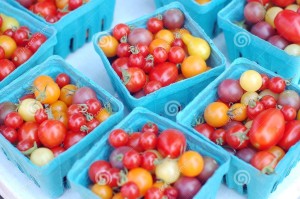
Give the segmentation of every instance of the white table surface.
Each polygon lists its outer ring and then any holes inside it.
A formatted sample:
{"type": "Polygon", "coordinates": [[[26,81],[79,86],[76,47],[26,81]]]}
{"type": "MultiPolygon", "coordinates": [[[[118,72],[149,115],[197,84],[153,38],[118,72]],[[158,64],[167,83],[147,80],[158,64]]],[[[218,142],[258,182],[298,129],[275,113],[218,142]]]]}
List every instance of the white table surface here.
{"type": "MultiPolygon", "coordinates": [[[[49,197],[42,192],[39,188],[14,166],[11,162],[7,160],[4,154],[0,151],[0,195],[6,199],[48,199],[49,197]]],[[[100,59],[95,52],[91,43],[90,42],[74,53],[67,57],[67,62],[68,62],[83,72],[87,76],[115,96],[118,96],[113,89],[111,84],[100,59]]],[[[153,0],[117,0],[115,11],[114,21],[113,24],[129,21],[131,20],[152,12],[155,8],[153,0]]],[[[279,185],[277,190],[269,197],[272,199],[300,199],[300,164],[298,164],[292,171],[288,177],[279,185]]],[[[223,185],[221,185],[216,199],[243,199],[247,197],[239,195],[239,194],[223,185]]],[[[80,199],[80,196],[76,192],[69,188],[59,199],[80,199]]],[[[221,35],[214,40],[216,44],[225,55],[227,55],[223,35],[221,35]]]]}

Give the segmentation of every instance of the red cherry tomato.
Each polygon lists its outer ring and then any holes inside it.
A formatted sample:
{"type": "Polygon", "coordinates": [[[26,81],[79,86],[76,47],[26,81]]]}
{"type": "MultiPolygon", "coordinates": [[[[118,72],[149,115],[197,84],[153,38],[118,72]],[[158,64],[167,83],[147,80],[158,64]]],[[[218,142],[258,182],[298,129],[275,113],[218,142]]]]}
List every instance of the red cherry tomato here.
{"type": "Polygon", "coordinates": [[[176,64],[181,63],[182,63],[185,57],[185,52],[183,48],[178,46],[172,46],[170,50],[168,56],[169,61],[176,64]]]}
{"type": "Polygon", "coordinates": [[[226,131],[226,138],[227,144],[231,147],[235,149],[241,149],[246,148],[249,144],[249,140],[247,128],[243,125],[235,125],[226,131]]]}
{"type": "Polygon", "coordinates": [[[268,88],[269,81],[269,77],[265,74],[261,74],[263,82],[261,88],[259,89],[260,91],[264,90],[268,88]]]}
{"type": "Polygon", "coordinates": [[[41,33],[35,33],[35,35],[34,33],[28,42],[26,46],[26,48],[27,48],[33,52],[34,53],[38,50],[41,45],[47,40],[47,37],[41,33]]]}
{"type": "Polygon", "coordinates": [[[145,72],[142,69],[135,67],[131,68],[128,68],[125,72],[124,70],[122,78],[124,84],[129,91],[129,92],[134,93],[140,91],[144,86],[146,82],[146,76],[145,72]]]}
{"type": "Polygon", "coordinates": [[[141,157],[139,153],[133,149],[125,153],[124,157],[123,158],[123,165],[128,169],[133,169],[139,167],[141,165],[141,161],[142,161],[141,157]]]}
{"type": "Polygon", "coordinates": [[[1,126],[0,128],[0,132],[10,143],[15,144],[18,140],[18,135],[16,130],[10,127],[5,126],[1,126]]]}
{"type": "Polygon", "coordinates": [[[29,140],[33,143],[36,142],[39,147],[40,144],[40,140],[38,134],[38,129],[39,127],[38,123],[34,122],[25,122],[18,130],[18,139],[19,141],[24,140],[29,140]]]}
{"type": "Polygon", "coordinates": [[[116,129],[114,130],[110,133],[108,141],[109,141],[110,145],[116,148],[123,146],[126,146],[129,140],[129,136],[124,130],[120,129],[116,129]]]}
{"type": "Polygon", "coordinates": [[[201,123],[203,124],[199,124],[194,127],[195,130],[209,139],[212,140],[212,137],[215,130],[215,128],[211,126],[206,123],[201,123]]]}
{"type": "Polygon", "coordinates": [[[63,140],[64,147],[66,150],[69,149],[69,148],[77,143],[86,136],[86,133],[84,132],[68,132],[65,137],[64,142],[63,140]]]}
{"type": "Polygon", "coordinates": [[[157,18],[153,18],[155,17],[151,18],[150,18],[147,23],[147,29],[154,34],[163,29],[163,21],[157,18]]]}
{"type": "Polygon", "coordinates": [[[28,48],[24,47],[19,47],[13,52],[12,57],[11,59],[15,66],[17,67],[21,65],[27,61],[33,54],[28,48]]]}
{"type": "Polygon", "coordinates": [[[151,81],[156,80],[154,81],[159,81],[162,85],[163,86],[167,86],[171,84],[176,82],[178,75],[178,70],[175,64],[173,63],[167,62],[156,65],[153,69],[152,69],[149,75],[149,80],[151,81]]]}
{"type": "Polygon", "coordinates": [[[139,142],[140,142],[140,146],[145,150],[149,150],[157,148],[156,147],[157,142],[157,138],[155,134],[156,133],[148,132],[144,132],[143,134],[142,132],[139,142]]]}
{"type": "Polygon", "coordinates": [[[226,131],[223,129],[217,129],[213,132],[212,137],[212,141],[219,145],[224,146],[222,145],[226,145],[227,141],[226,143],[226,131]]]}
{"type": "Polygon", "coordinates": [[[131,54],[130,49],[130,45],[127,43],[120,43],[117,48],[117,56],[120,57],[129,57],[131,54]]]}
{"type": "Polygon", "coordinates": [[[156,64],[162,63],[166,61],[168,59],[168,55],[167,51],[163,48],[162,47],[158,47],[154,49],[152,53],[153,55],[155,65],[156,64]]]}
{"type": "Polygon", "coordinates": [[[56,157],[60,154],[64,152],[65,150],[63,147],[59,146],[57,147],[56,147],[49,149],[53,152],[54,156],[55,157],[56,157]]]}
{"type": "Polygon", "coordinates": [[[77,113],[77,114],[70,115],[68,119],[68,125],[69,129],[75,132],[81,131],[83,126],[86,125],[86,120],[85,116],[81,113],[77,113]]]}
{"type": "Polygon", "coordinates": [[[145,66],[146,60],[144,56],[140,53],[136,53],[138,54],[132,54],[129,56],[128,65],[131,67],[143,68],[145,66]]]}
{"type": "Polygon", "coordinates": [[[159,131],[158,127],[155,123],[151,122],[146,123],[144,126],[143,126],[141,131],[144,132],[151,132],[155,134],[156,135],[158,135],[159,131]]]}
{"type": "Polygon", "coordinates": [[[138,187],[136,183],[130,181],[128,182],[121,187],[121,195],[123,198],[130,199],[137,199],[139,197],[140,193],[139,187],[138,187]]]}
{"type": "Polygon", "coordinates": [[[265,109],[274,108],[275,108],[277,103],[276,99],[272,96],[268,95],[264,96],[260,99],[260,101],[263,105],[265,109]]]}
{"type": "Polygon", "coordinates": [[[16,112],[11,112],[7,114],[4,121],[4,124],[9,127],[16,129],[20,127],[23,123],[23,120],[21,116],[16,112]]]}
{"type": "Polygon", "coordinates": [[[249,119],[253,119],[260,113],[264,110],[265,110],[264,105],[260,102],[256,101],[254,105],[250,104],[247,107],[247,115],[249,119]]]}
{"type": "Polygon", "coordinates": [[[57,83],[60,88],[61,88],[69,84],[70,84],[70,79],[69,75],[68,75],[65,73],[60,73],[56,78],[55,82],[57,83]]]}
{"type": "Polygon", "coordinates": [[[113,29],[113,36],[118,40],[119,40],[123,37],[125,36],[127,37],[129,35],[130,31],[130,29],[128,25],[124,24],[117,24],[113,29]]]}
{"type": "Polygon", "coordinates": [[[151,151],[146,151],[142,153],[141,157],[142,159],[141,163],[141,167],[149,171],[153,171],[155,168],[156,167],[154,161],[159,158],[158,157],[157,153],[154,153],[156,152],[149,150],[151,151]]]}
{"type": "Polygon", "coordinates": [[[97,175],[102,172],[100,171],[105,171],[111,168],[111,164],[108,162],[103,160],[99,160],[94,162],[90,165],[88,172],[89,177],[90,179],[93,183],[97,183],[97,180],[99,176],[97,175]]]}
{"type": "Polygon", "coordinates": [[[126,70],[129,68],[128,64],[129,58],[127,57],[120,57],[122,58],[118,58],[112,63],[112,67],[117,74],[121,79],[122,76],[122,70],[126,70]]]}
{"type": "Polygon", "coordinates": [[[49,1],[45,1],[43,2],[39,2],[35,4],[33,8],[33,12],[45,18],[48,16],[52,16],[56,15],[56,9],[57,11],[55,4],[53,2],[49,1]]]}
{"type": "Polygon", "coordinates": [[[93,98],[88,100],[84,103],[88,106],[88,113],[90,113],[94,115],[96,115],[100,110],[102,108],[102,104],[101,103],[98,99],[93,98]]]}
{"type": "Polygon", "coordinates": [[[68,2],[69,7],[68,7],[70,11],[74,10],[83,5],[83,0],[69,0],[69,4],[68,2]]]}
{"type": "Polygon", "coordinates": [[[43,145],[49,148],[51,148],[61,145],[64,140],[66,133],[66,129],[65,125],[61,122],[57,120],[46,120],[39,126],[38,131],[38,136],[40,140],[43,145]]]}
{"type": "Polygon", "coordinates": [[[0,81],[1,81],[5,78],[11,73],[15,70],[16,67],[15,67],[14,63],[7,59],[1,59],[0,62],[0,81]]]}
{"type": "Polygon", "coordinates": [[[162,84],[158,81],[151,81],[147,82],[143,90],[144,90],[144,92],[146,95],[151,93],[155,91],[160,89],[162,86],[162,84]]]}
{"type": "Polygon", "coordinates": [[[281,110],[282,114],[283,114],[284,118],[286,121],[290,121],[295,119],[297,115],[297,112],[295,108],[289,105],[284,105],[281,110]]]}
{"type": "Polygon", "coordinates": [[[269,82],[269,89],[275,93],[280,93],[284,91],[286,87],[286,83],[284,79],[280,77],[274,77],[270,79],[269,82]]]}
{"type": "Polygon", "coordinates": [[[129,140],[127,144],[127,146],[129,146],[133,148],[135,150],[139,152],[142,152],[143,150],[141,146],[140,145],[140,140],[141,134],[140,132],[136,132],[134,133],[129,136],[129,140]]]}
{"type": "Polygon", "coordinates": [[[287,151],[295,144],[300,141],[300,121],[298,120],[294,120],[286,123],[285,127],[285,131],[283,136],[281,140],[279,141],[278,146],[279,146],[286,151],[287,151]]]}
{"type": "Polygon", "coordinates": [[[251,165],[253,166],[264,173],[269,174],[273,173],[275,168],[277,164],[277,160],[275,154],[274,156],[271,152],[265,151],[258,151],[251,160],[251,165]]]}

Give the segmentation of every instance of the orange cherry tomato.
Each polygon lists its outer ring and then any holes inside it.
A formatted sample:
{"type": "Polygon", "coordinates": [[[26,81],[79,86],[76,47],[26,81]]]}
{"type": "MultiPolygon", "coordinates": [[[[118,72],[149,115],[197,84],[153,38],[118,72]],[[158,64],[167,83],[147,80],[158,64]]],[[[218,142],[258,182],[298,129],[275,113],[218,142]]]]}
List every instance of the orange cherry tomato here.
{"type": "Polygon", "coordinates": [[[67,85],[62,88],[61,89],[59,100],[63,101],[67,106],[70,106],[72,103],[73,96],[78,88],[76,88],[78,87],[72,84],[69,84],[67,85]]]}
{"type": "Polygon", "coordinates": [[[181,173],[185,176],[190,177],[194,177],[199,175],[202,171],[204,167],[204,162],[203,158],[198,152],[194,151],[188,151],[184,152],[180,158],[179,157],[178,163],[181,173]]]}
{"type": "Polygon", "coordinates": [[[156,33],[155,38],[156,39],[160,39],[164,40],[170,44],[172,44],[172,42],[173,42],[175,38],[173,34],[170,30],[164,29],[160,30],[160,31],[156,33]]]}
{"type": "Polygon", "coordinates": [[[62,112],[54,111],[53,113],[52,111],[53,118],[56,120],[58,120],[62,122],[67,129],[68,125],[68,116],[66,112],[62,112]]]}
{"type": "Polygon", "coordinates": [[[204,118],[207,123],[211,126],[216,128],[221,127],[227,124],[230,119],[228,115],[227,114],[229,109],[227,105],[221,102],[213,102],[206,107],[204,114],[204,118]]]}
{"type": "Polygon", "coordinates": [[[154,49],[158,47],[161,47],[164,48],[168,53],[170,49],[170,43],[169,43],[166,41],[162,39],[155,39],[150,43],[149,48],[150,53],[153,53],[154,49]]]}
{"type": "Polygon", "coordinates": [[[151,188],[153,184],[153,181],[151,173],[145,169],[141,168],[135,168],[131,170],[130,170],[127,175],[128,181],[132,181],[132,182],[136,183],[139,188],[142,197],[143,196],[144,196],[147,190],[151,188]]]}
{"type": "Polygon", "coordinates": [[[124,199],[124,197],[120,194],[122,193],[118,193],[114,195],[112,199],[124,199]]]}
{"type": "Polygon", "coordinates": [[[10,37],[5,35],[1,35],[0,38],[0,45],[3,49],[5,53],[5,57],[6,59],[10,59],[14,51],[16,50],[17,46],[16,42],[10,37]]]}
{"type": "Polygon", "coordinates": [[[240,103],[237,103],[233,104],[230,108],[228,112],[229,117],[233,120],[238,121],[243,121],[247,119],[247,106],[244,104],[240,103]]]}
{"type": "Polygon", "coordinates": [[[54,82],[49,82],[47,83],[40,83],[38,86],[34,87],[34,92],[35,98],[39,101],[44,104],[51,104],[55,102],[59,99],[60,93],[60,89],[58,85],[54,82]]]}
{"type": "Polygon", "coordinates": [[[98,45],[102,50],[107,57],[112,57],[116,56],[117,52],[117,48],[119,43],[115,37],[108,35],[101,37],[98,43],[98,45]]]}
{"type": "Polygon", "coordinates": [[[52,112],[67,112],[67,108],[68,109],[66,104],[64,104],[66,103],[60,100],[59,100],[50,105],[50,108],[52,112]]]}
{"type": "Polygon", "coordinates": [[[204,72],[207,70],[206,62],[199,56],[193,55],[194,56],[190,56],[185,59],[184,60],[181,66],[181,70],[183,75],[185,78],[189,78],[195,76],[204,72]]]}
{"type": "Polygon", "coordinates": [[[112,188],[107,185],[94,184],[91,189],[91,191],[102,199],[111,199],[113,196],[113,192],[112,188]]]}
{"type": "Polygon", "coordinates": [[[99,112],[95,117],[100,123],[101,123],[110,117],[111,114],[110,113],[106,108],[102,108],[99,112]]]}

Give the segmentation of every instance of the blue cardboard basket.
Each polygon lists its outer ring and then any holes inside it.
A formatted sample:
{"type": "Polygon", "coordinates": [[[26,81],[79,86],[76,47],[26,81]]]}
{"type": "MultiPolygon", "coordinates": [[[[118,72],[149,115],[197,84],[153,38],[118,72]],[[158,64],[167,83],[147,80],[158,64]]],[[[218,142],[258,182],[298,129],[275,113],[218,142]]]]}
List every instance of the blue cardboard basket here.
{"type": "Polygon", "coordinates": [[[30,30],[34,33],[36,32],[40,32],[44,34],[47,38],[47,42],[46,40],[39,49],[34,53],[32,57],[20,66],[18,67],[10,74],[4,79],[0,82],[0,90],[25,72],[30,69],[36,65],[41,63],[46,60],[49,56],[53,55],[54,49],[54,47],[57,41],[56,38],[56,30],[42,23],[25,13],[24,13],[10,5],[5,2],[1,2],[0,5],[0,13],[2,13],[8,16],[13,17],[19,21],[20,25],[24,25],[28,26],[30,30]]]}
{"type": "MultiPolygon", "coordinates": [[[[190,130],[177,124],[172,121],[157,115],[143,108],[136,108],[123,120],[115,127],[136,132],[140,131],[144,124],[150,121],[156,123],[161,131],[170,128],[174,128],[179,130],[185,134],[187,141],[188,148],[198,152],[204,156],[208,156],[214,158],[220,166],[219,167],[214,174],[204,185],[194,198],[214,199],[220,186],[224,174],[228,171],[229,161],[229,156],[225,153],[202,139],[198,136],[190,132],[190,130]]],[[[96,199],[98,197],[92,193],[88,187],[91,183],[91,182],[88,176],[88,169],[93,162],[97,160],[108,160],[110,154],[113,149],[108,142],[109,132],[105,137],[90,150],[82,159],[78,160],[67,176],[73,189],[80,193],[82,198],[96,199]]]]}
{"type": "Polygon", "coordinates": [[[252,34],[246,30],[235,24],[235,22],[239,22],[244,20],[244,16],[243,12],[246,1],[244,0],[233,0],[229,5],[219,12],[218,17],[219,22],[219,26],[223,29],[230,60],[232,61],[239,57],[244,57],[251,60],[256,62],[260,65],[288,79],[292,79],[293,82],[298,84],[300,79],[299,64],[300,66],[300,57],[289,55],[284,51],[274,46],[268,42],[252,34]]]}
{"type": "MultiPolygon", "coordinates": [[[[99,39],[103,36],[111,33],[112,32],[102,32],[95,35],[93,39],[94,47],[96,51],[100,56],[113,86],[118,93],[122,100],[126,103],[128,108],[132,109],[136,107],[144,107],[154,112],[174,120],[177,113],[190,102],[193,98],[222,72],[225,68],[225,58],[200,27],[192,20],[188,14],[184,14],[186,18],[184,27],[190,31],[195,36],[205,39],[211,45],[211,55],[207,62],[209,66],[213,67],[212,69],[204,73],[167,86],[156,91],[139,99],[130,94],[130,93],[124,85],[119,77],[113,69],[108,59],[98,45],[99,39]]],[[[186,13],[183,7],[180,3],[173,3],[158,9],[153,14],[145,16],[127,24],[137,27],[145,27],[148,19],[162,13],[171,8],[177,8],[186,13]]]]}
{"type": "Polygon", "coordinates": [[[54,49],[54,54],[64,57],[80,48],[82,46],[87,42],[91,41],[93,35],[98,32],[108,29],[112,25],[115,4],[115,0],[91,0],[86,4],[71,12],[66,15],[57,22],[53,24],[48,22],[43,18],[35,14],[21,5],[15,0],[6,0],[12,5],[26,13],[28,13],[35,18],[43,22],[46,26],[53,27],[57,30],[57,38],[58,42],[54,49]]]}
{"type": "Polygon", "coordinates": [[[231,0],[211,0],[211,2],[201,5],[196,2],[193,0],[155,0],[156,7],[160,7],[176,1],[177,1],[183,4],[185,8],[189,13],[192,18],[202,27],[208,36],[212,38],[213,37],[217,35],[220,31],[218,27],[217,20],[217,16],[218,12],[228,4],[231,0]]]}
{"type": "Polygon", "coordinates": [[[94,143],[99,141],[106,132],[122,119],[123,115],[123,105],[106,91],[101,88],[64,61],[64,60],[57,56],[52,56],[43,63],[20,77],[2,90],[0,94],[0,103],[2,102],[9,101],[17,103],[17,101],[29,88],[36,77],[42,74],[50,75],[53,79],[60,73],[65,73],[69,75],[74,83],[76,83],[80,86],[87,86],[93,89],[96,93],[99,100],[103,103],[110,103],[114,114],[110,116],[107,120],[102,123],[75,145],[70,148],[65,152],[59,155],[48,164],[42,167],[36,166],[15,147],[1,135],[0,138],[0,146],[7,157],[11,161],[24,173],[40,187],[41,189],[54,198],[63,194],[64,190],[65,177],[77,159],[86,154],[87,151],[91,148],[94,143]]]}
{"type": "MultiPolygon", "coordinates": [[[[248,194],[248,199],[266,199],[272,192],[276,190],[278,184],[282,182],[285,177],[289,174],[292,169],[300,159],[300,143],[298,143],[289,150],[281,161],[280,161],[275,169],[275,173],[269,175],[263,174],[258,170],[249,164],[240,159],[235,156],[231,155],[231,163],[229,171],[226,175],[225,182],[227,186],[234,189],[242,194],[248,194]]],[[[219,77],[213,82],[190,103],[182,112],[177,115],[177,122],[185,126],[191,127],[195,120],[197,118],[203,114],[207,105],[217,100],[218,99],[217,90],[219,84],[224,80],[229,78],[234,79],[238,79],[245,70],[255,70],[261,73],[267,74],[270,78],[278,75],[266,69],[261,67],[254,62],[248,60],[243,58],[239,58],[233,62],[231,66],[219,77]]],[[[300,94],[300,89],[296,84],[292,84],[287,87],[293,90],[300,94]]],[[[213,143],[205,137],[201,135],[201,136],[211,143],[213,143]]],[[[193,130],[194,133],[200,135],[196,130],[193,130]]],[[[221,147],[219,146],[219,150],[226,151],[221,147]]]]}

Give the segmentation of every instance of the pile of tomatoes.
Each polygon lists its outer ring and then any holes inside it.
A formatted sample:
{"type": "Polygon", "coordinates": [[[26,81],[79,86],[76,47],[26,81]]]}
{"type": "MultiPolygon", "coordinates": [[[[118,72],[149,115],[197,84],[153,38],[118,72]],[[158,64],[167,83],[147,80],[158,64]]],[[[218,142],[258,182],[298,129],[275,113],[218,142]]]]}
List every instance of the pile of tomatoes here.
{"type": "Polygon", "coordinates": [[[17,147],[24,154],[30,156],[31,161],[35,164],[41,166],[45,165],[55,157],[77,143],[101,123],[109,117],[111,113],[108,106],[104,108],[102,103],[98,100],[95,91],[88,87],[83,87],[79,88],[70,82],[70,77],[64,73],[60,73],[54,81],[50,76],[45,75],[41,75],[34,79],[32,86],[32,93],[26,94],[19,99],[19,104],[16,105],[10,102],[4,102],[0,104],[0,132],[6,139],[17,147]]]}
{"type": "Polygon", "coordinates": [[[293,90],[285,88],[288,82],[280,77],[273,77],[271,78],[264,74],[260,74],[254,70],[249,70],[244,72],[238,80],[234,79],[226,79],[221,82],[218,87],[217,94],[219,99],[215,102],[208,104],[205,110],[204,115],[205,123],[199,123],[193,127],[200,133],[204,135],[217,144],[225,147],[225,149],[262,171],[268,174],[272,173],[277,164],[284,156],[287,151],[300,140],[300,98],[298,93],[293,90]]]}
{"type": "Polygon", "coordinates": [[[193,198],[203,185],[213,174],[219,166],[217,162],[211,157],[203,157],[196,151],[186,150],[187,143],[185,135],[181,131],[174,129],[167,129],[159,133],[158,127],[155,123],[149,122],[141,127],[141,132],[128,133],[122,129],[116,129],[111,132],[108,139],[109,144],[114,148],[108,158],[108,161],[102,160],[97,160],[91,164],[88,171],[89,177],[92,183],[91,190],[98,196],[103,199],[136,199],[142,197],[146,199],[161,199],[165,198],[174,199],[189,199],[193,198]]]}
{"type": "Polygon", "coordinates": [[[50,23],[54,23],[58,21],[64,16],[70,12],[78,8],[88,2],[90,0],[17,0],[20,4],[27,8],[34,13],[44,18],[45,18],[46,21],[50,23]]]}
{"type": "Polygon", "coordinates": [[[119,24],[114,27],[111,35],[102,36],[99,40],[98,44],[107,57],[112,59],[112,67],[117,74],[121,79],[130,93],[135,94],[140,97],[148,94],[178,81],[198,75],[210,69],[205,62],[210,56],[211,50],[209,44],[204,39],[195,37],[190,34],[188,30],[183,29],[185,18],[184,14],[178,9],[169,9],[161,15],[151,18],[147,21],[146,28],[131,28],[125,24],[119,24]]]}
{"type": "Polygon", "coordinates": [[[39,32],[33,34],[27,26],[20,26],[19,22],[13,17],[7,16],[0,12],[0,82],[18,67],[27,61],[38,49],[47,39],[47,37],[39,32]]]}
{"type": "Polygon", "coordinates": [[[300,17],[300,0],[247,0],[248,2],[244,9],[244,14],[247,28],[253,34],[269,42],[273,45],[287,52],[288,54],[296,56],[300,56],[300,32],[298,29],[300,17]]]}

